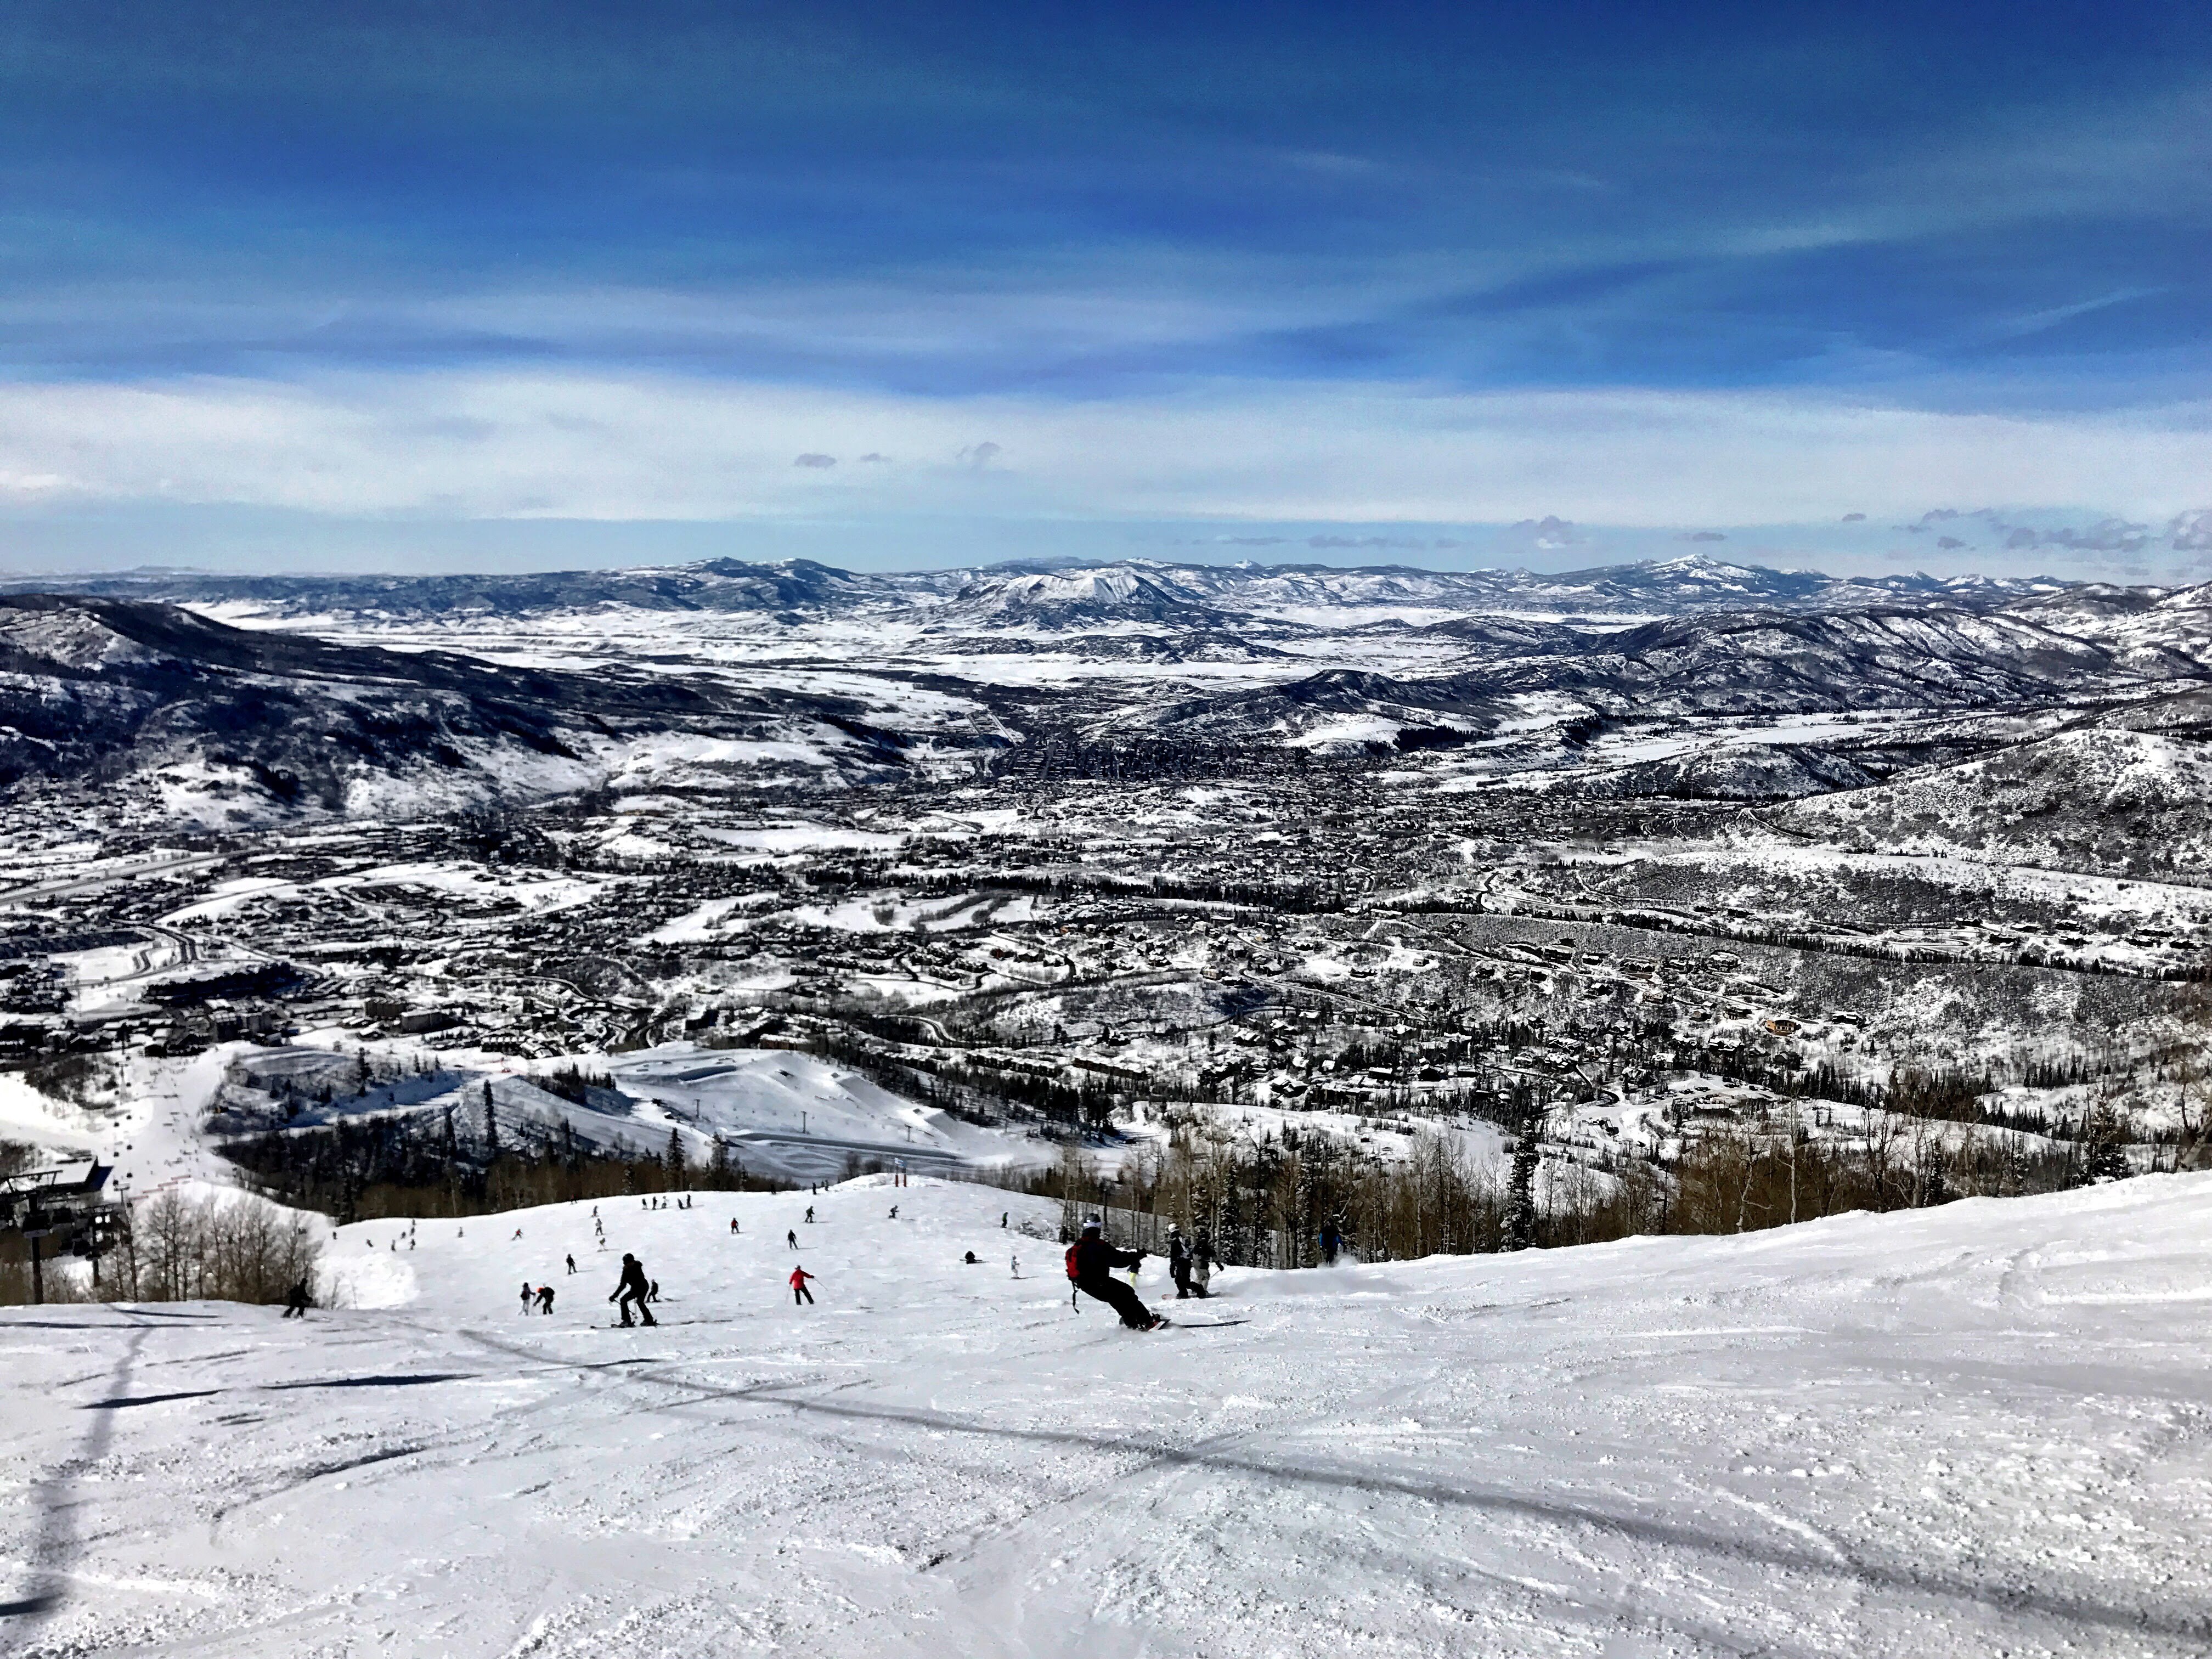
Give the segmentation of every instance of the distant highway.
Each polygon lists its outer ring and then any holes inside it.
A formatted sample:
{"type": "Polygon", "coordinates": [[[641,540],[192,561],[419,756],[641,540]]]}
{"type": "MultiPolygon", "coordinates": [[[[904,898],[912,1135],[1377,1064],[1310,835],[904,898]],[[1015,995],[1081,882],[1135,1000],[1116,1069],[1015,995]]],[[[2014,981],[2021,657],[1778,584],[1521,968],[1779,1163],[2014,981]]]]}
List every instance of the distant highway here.
{"type": "Polygon", "coordinates": [[[120,882],[183,869],[216,866],[225,861],[226,854],[187,854],[124,868],[111,869],[101,873],[24,887],[0,894],[0,903],[15,903],[78,893],[120,882]]]}

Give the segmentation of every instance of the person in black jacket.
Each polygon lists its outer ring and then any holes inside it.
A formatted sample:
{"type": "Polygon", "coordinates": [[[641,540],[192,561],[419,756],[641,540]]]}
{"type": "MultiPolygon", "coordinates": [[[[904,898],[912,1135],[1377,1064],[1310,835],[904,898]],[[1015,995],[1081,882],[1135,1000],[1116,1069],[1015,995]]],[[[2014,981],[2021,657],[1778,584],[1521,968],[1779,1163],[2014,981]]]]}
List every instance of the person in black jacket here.
{"type": "Polygon", "coordinates": [[[1188,1299],[1194,1296],[1204,1297],[1206,1291],[1192,1284],[1194,1257],[1190,1242],[1181,1233],[1179,1225],[1170,1225],[1169,1238],[1170,1272],[1176,1288],[1177,1299],[1188,1299]]]}
{"type": "Polygon", "coordinates": [[[1111,1276],[1115,1268],[1139,1267],[1144,1254],[1118,1250],[1104,1241],[1101,1221],[1093,1218],[1084,1224],[1081,1238],[1069,1253],[1070,1274],[1077,1289],[1114,1307],[1126,1327],[1147,1331],[1164,1322],[1141,1302],[1133,1287],[1111,1276]]]}
{"type": "Polygon", "coordinates": [[[657,1324],[647,1304],[650,1286],[641,1265],[633,1254],[625,1253],[617,1293],[608,1298],[610,1302],[618,1302],[622,1326],[629,1327],[635,1323],[631,1317],[631,1305],[634,1301],[644,1324],[649,1327],[657,1324]]]}

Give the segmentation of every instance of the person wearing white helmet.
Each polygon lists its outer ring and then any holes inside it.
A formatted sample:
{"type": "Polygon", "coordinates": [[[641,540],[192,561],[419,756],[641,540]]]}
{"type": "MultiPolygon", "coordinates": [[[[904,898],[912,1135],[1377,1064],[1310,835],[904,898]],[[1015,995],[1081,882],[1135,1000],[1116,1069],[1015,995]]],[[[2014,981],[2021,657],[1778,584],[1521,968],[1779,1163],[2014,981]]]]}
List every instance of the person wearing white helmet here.
{"type": "Polygon", "coordinates": [[[1078,1291],[1109,1304],[1115,1309],[1125,1327],[1148,1331],[1165,1322],[1142,1303],[1133,1287],[1111,1277],[1115,1268],[1139,1267],[1144,1259],[1143,1252],[1121,1251],[1104,1241],[1102,1220],[1094,1217],[1085,1221],[1080,1239],[1067,1250],[1066,1273],[1078,1291]]]}
{"type": "Polygon", "coordinates": [[[1203,1297],[1206,1295],[1205,1288],[1193,1283],[1194,1252],[1190,1241],[1182,1233],[1179,1225],[1170,1224],[1169,1237],[1169,1255],[1170,1273],[1176,1288],[1177,1299],[1188,1299],[1194,1296],[1203,1297]]]}

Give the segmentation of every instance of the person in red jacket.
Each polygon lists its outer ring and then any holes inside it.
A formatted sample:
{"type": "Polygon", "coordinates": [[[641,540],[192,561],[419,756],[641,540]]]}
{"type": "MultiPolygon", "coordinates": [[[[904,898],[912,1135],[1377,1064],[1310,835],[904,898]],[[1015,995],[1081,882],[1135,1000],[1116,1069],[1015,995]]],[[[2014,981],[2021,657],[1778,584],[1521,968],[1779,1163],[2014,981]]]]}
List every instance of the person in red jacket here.
{"type": "Polygon", "coordinates": [[[1164,1322],[1142,1303],[1133,1286],[1112,1277],[1114,1268],[1138,1267],[1144,1259],[1143,1253],[1120,1251],[1104,1241],[1101,1220],[1094,1218],[1085,1222],[1080,1240],[1067,1251],[1067,1273],[1078,1290],[1114,1307],[1125,1327],[1148,1331],[1164,1322]]]}
{"type": "Polygon", "coordinates": [[[789,1277],[789,1282],[793,1291],[795,1306],[802,1303],[811,1305],[814,1301],[810,1291],[806,1288],[807,1281],[815,1276],[809,1273],[801,1267],[796,1267],[789,1277]]]}

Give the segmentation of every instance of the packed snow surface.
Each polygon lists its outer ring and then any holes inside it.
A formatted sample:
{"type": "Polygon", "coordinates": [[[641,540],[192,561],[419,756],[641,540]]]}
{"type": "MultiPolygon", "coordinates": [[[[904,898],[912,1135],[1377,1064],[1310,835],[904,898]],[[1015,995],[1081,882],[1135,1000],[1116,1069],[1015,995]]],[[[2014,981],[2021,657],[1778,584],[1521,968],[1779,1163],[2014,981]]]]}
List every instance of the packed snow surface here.
{"type": "Polygon", "coordinates": [[[356,1224],[332,1243],[359,1305],[285,1324],[274,1310],[215,1304],[10,1310],[0,1316],[6,1649],[15,1654],[503,1655],[2202,1655],[2212,1643],[2212,1591],[2201,1547],[2212,1518],[2212,1176],[2190,1176],[1725,1237],[1218,1279],[1216,1300],[1169,1306],[1228,1328],[1126,1333],[1095,1304],[1071,1310],[1055,1245],[1019,1232],[1057,1209],[968,1185],[854,1183],[819,1194],[704,1194],[690,1211],[603,1201],[604,1251],[587,1204],[455,1221],[356,1224]],[[635,1250],[665,1290],[658,1329],[609,1328],[620,1251],[635,1250]],[[794,1309],[784,1279],[796,1262],[817,1275],[817,1306],[794,1309]],[[551,1318],[518,1315],[524,1281],[556,1287],[551,1318]]]}

